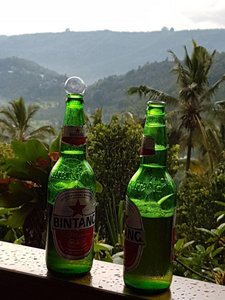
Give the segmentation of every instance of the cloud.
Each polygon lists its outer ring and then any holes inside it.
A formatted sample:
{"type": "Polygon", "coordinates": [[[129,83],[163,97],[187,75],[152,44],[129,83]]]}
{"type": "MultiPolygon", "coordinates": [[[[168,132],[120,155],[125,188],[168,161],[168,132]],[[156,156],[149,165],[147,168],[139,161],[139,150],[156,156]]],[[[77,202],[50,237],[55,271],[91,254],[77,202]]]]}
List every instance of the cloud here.
{"type": "Polygon", "coordinates": [[[216,25],[225,25],[225,7],[221,9],[207,10],[197,13],[196,12],[189,16],[190,19],[196,23],[205,22],[210,22],[215,24],[216,25]]]}
{"type": "Polygon", "coordinates": [[[211,28],[225,27],[225,1],[223,0],[194,0],[184,1],[174,0],[175,5],[178,12],[182,15],[201,28],[207,26],[211,28]]]}

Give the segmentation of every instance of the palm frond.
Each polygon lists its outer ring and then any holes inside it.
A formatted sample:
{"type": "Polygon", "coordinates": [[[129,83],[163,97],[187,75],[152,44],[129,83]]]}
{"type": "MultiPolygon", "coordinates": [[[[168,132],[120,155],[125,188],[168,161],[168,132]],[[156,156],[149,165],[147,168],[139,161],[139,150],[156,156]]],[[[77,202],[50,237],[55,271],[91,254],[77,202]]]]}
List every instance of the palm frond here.
{"type": "Polygon", "coordinates": [[[169,50],[169,53],[172,55],[174,62],[175,65],[172,70],[177,76],[177,82],[181,87],[185,87],[185,86],[189,85],[190,81],[190,74],[188,70],[184,67],[179,59],[173,51],[169,50]]]}
{"type": "Polygon", "coordinates": [[[222,107],[220,108],[225,109],[225,100],[219,100],[221,101],[216,101],[215,104],[217,106],[222,107]]]}
{"type": "Polygon", "coordinates": [[[141,86],[137,87],[133,87],[129,88],[128,93],[130,95],[136,94],[147,97],[150,99],[148,100],[152,100],[159,101],[157,100],[164,101],[168,104],[176,104],[179,102],[178,99],[166,93],[156,89],[150,87],[144,86],[141,86]]]}
{"type": "Polygon", "coordinates": [[[27,109],[27,114],[26,119],[25,123],[26,121],[26,125],[30,123],[29,122],[40,108],[39,106],[34,104],[35,105],[29,105],[27,109]]]}
{"type": "Polygon", "coordinates": [[[215,54],[215,50],[212,54],[209,53],[205,47],[199,46],[195,43],[194,46],[192,54],[192,68],[193,80],[199,84],[199,87],[203,86],[204,84],[208,84],[208,75],[209,71],[212,66],[213,58],[215,54]]]}
{"type": "Polygon", "coordinates": [[[192,62],[187,50],[187,47],[185,46],[184,45],[185,55],[184,63],[187,65],[188,69],[192,69],[192,62]]]}
{"type": "Polygon", "coordinates": [[[3,117],[0,120],[0,124],[2,124],[2,129],[5,129],[11,139],[14,138],[18,140],[26,140],[30,138],[35,138],[42,139],[46,138],[48,134],[54,135],[55,131],[53,127],[49,125],[41,127],[31,131],[31,120],[36,112],[37,112],[40,106],[33,104],[26,106],[23,98],[21,97],[18,99],[16,99],[10,102],[8,107],[1,110],[0,113],[3,117]]]}
{"type": "Polygon", "coordinates": [[[2,124],[4,129],[12,131],[16,131],[15,130],[16,127],[10,123],[10,122],[5,119],[0,119],[0,124],[2,124]]]}
{"type": "Polygon", "coordinates": [[[8,109],[4,109],[0,111],[0,115],[1,113],[4,117],[5,115],[5,118],[9,120],[9,122],[10,122],[16,126],[18,126],[18,122],[17,119],[10,108],[9,106],[8,109]]]}
{"type": "Polygon", "coordinates": [[[214,163],[213,156],[211,152],[211,149],[208,136],[207,133],[207,131],[204,125],[204,124],[199,117],[196,117],[196,120],[200,130],[202,137],[203,144],[207,154],[208,154],[208,159],[211,172],[212,171],[214,167],[214,163]]]}
{"type": "Polygon", "coordinates": [[[216,50],[214,50],[211,55],[210,60],[210,64],[209,64],[207,69],[206,67],[206,73],[208,74],[213,62],[213,59],[216,53],[216,50]]]}
{"type": "Polygon", "coordinates": [[[200,98],[200,101],[203,102],[205,100],[211,99],[215,94],[221,86],[225,81],[225,73],[224,75],[205,91],[200,98]]]}
{"type": "Polygon", "coordinates": [[[172,56],[175,63],[179,65],[180,64],[181,64],[180,60],[179,59],[175,53],[171,50],[168,50],[168,51],[172,56]]]}
{"type": "Polygon", "coordinates": [[[130,87],[128,90],[128,95],[138,94],[140,97],[145,96],[146,96],[147,93],[148,95],[149,89],[147,86],[141,85],[137,87],[136,86],[134,87],[130,87]]]}
{"type": "Polygon", "coordinates": [[[11,107],[12,105],[13,112],[17,121],[18,127],[22,130],[24,128],[26,117],[26,109],[24,101],[22,97],[18,98],[20,99],[15,99],[15,100],[10,102],[11,107]]]}
{"type": "Polygon", "coordinates": [[[48,135],[55,135],[55,130],[52,126],[48,125],[40,127],[38,129],[34,130],[27,135],[26,138],[26,139],[35,138],[33,137],[40,138],[44,138],[48,135]]]}

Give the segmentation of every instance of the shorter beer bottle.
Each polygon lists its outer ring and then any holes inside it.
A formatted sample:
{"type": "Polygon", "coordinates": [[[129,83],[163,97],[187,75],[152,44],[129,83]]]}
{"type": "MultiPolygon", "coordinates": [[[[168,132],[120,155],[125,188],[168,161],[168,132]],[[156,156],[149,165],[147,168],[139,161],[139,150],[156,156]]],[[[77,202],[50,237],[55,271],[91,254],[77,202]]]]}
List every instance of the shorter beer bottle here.
{"type": "Polygon", "coordinates": [[[96,183],[93,171],[86,159],[86,137],[84,128],[85,122],[83,104],[83,96],[85,89],[85,83],[78,77],[71,77],[65,82],[66,98],[66,105],[61,143],[60,155],[59,159],[51,171],[48,183],[48,223],[46,245],[46,263],[48,270],[56,272],[62,275],[70,275],[87,273],[91,269],[93,260],[93,249],[95,216],[95,193],[96,183]]]}
{"type": "Polygon", "coordinates": [[[167,147],[166,138],[165,111],[165,102],[148,101],[147,105],[146,120],[144,128],[144,133],[140,157],[140,166],[129,182],[127,190],[125,229],[124,264],[124,282],[129,287],[145,291],[154,292],[166,289],[170,286],[173,272],[172,266],[174,235],[174,226],[176,199],[176,188],[174,183],[167,171],[166,162],[167,147]]]}

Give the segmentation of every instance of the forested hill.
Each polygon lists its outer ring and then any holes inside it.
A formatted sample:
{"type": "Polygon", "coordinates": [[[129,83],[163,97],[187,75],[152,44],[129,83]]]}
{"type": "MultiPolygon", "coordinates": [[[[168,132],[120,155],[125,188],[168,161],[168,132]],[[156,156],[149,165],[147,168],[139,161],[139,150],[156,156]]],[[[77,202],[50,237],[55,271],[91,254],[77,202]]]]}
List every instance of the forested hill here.
{"type": "Polygon", "coordinates": [[[4,59],[0,59],[0,99],[2,104],[10,100],[17,98],[22,97],[28,102],[58,101],[59,99],[64,97],[64,88],[63,90],[64,83],[66,76],[60,75],[56,72],[43,67],[31,61],[15,57],[12,57],[4,59]]]}
{"type": "Polygon", "coordinates": [[[168,50],[172,49],[181,59],[183,55],[183,46],[185,45],[190,49],[193,38],[199,44],[206,47],[210,51],[215,49],[220,52],[225,51],[225,30],[223,29],[177,31],[173,29],[164,28],[163,30],[152,32],[115,32],[107,30],[101,31],[79,32],[68,31],[57,33],[42,33],[11,36],[0,36],[0,58],[3,58],[15,56],[33,61],[60,74],[73,75],[77,75],[81,77],[89,84],[96,82],[99,79],[112,75],[124,74],[130,70],[135,69],[147,63],[158,62],[165,60],[169,55],[168,50]]]}
{"type": "Polygon", "coordinates": [[[167,60],[150,64],[148,63],[141,67],[132,70],[123,75],[116,75],[110,76],[90,86],[87,90],[86,97],[87,107],[89,112],[93,112],[97,108],[101,108],[106,119],[109,119],[112,114],[129,111],[138,115],[144,113],[147,100],[145,99],[141,99],[136,96],[129,96],[127,92],[130,86],[146,85],[151,86],[157,89],[162,90],[162,89],[166,92],[174,94],[175,92],[175,79],[173,74],[171,73],[172,63],[167,60]]]}
{"type": "MultiPolygon", "coordinates": [[[[113,113],[127,112],[128,111],[141,116],[145,113],[146,103],[148,99],[141,98],[137,96],[130,96],[126,93],[129,87],[143,85],[147,85],[159,90],[166,92],[171,95],[177,95],[176,77],[172,70],[173,64],[170,60],[166,60],[161,62],[148,63],[136,69],[131,70],[124,75],[116,76],[110,76],[90,86],[87,91],[86,97],[87,101],[87,105],[89,112],[93,112],[97,108],[103,108],[103,113],[108,120],[113,113]]],[[[209,75],[210,84],[216,82],[221,76],[225,74],[225,52],[221,53],[216,53],[213,65],[209,75]]],[[[225,85],[220,89],[215,96],[215,100],[225,99],[225,85]]]]}
{"type": "MultiPolygon", "coordinates": [[[[128,96],[127,91],[131,86],[146,85],[173,95],[177,95],[176,86],[176,80],[175,76],[172,72],[173,63],[168,59],[161,62],[147,63],[122,75],[112,75],[99,80],[95,83],[88,86],[85,96],[85,102],[86,110],[89,114],[93,114],[96,108],[102,108],[104,118],[107,122],[114,113],[128,112],[128,111],[141,116],[145,113],[146,103],[148,99],[141,99],[136,96],[128,96]]],[[[10,100],[21,97],[28,103],[34,102],[41,104],[41,109],[38,115],[39,120],[47,120],[58,125],[62,121],[64,110],[64,84],[66,77],[43,67],[33,62],[19,58],[13,57],[12,58],[0,59],[0,105],[6,104],[10,100]]],[[[210,76],[210,82],[214,82],[222,76],[225,72],[225,52],[216,54],[210,76]]],[[[225,99],[225,88],[221,88],[214,98],[218,100],[225,99]]]]}

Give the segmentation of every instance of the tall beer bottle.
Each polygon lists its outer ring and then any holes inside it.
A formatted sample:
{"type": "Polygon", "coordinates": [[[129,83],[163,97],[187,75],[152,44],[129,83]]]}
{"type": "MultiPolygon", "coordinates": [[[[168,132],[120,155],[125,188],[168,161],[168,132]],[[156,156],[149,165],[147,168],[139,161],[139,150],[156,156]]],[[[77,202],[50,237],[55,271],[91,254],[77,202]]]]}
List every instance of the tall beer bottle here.
{"type": "Polygon", "coordinates": [[[83,104],[83,96],[85,89],[85,83],[78,77],[71,77],[65,82],[66,100],[66,105],[64,118],[64,122],[59,159],[52,169],[49,177],[48,186],[48,224],[46,244],[46,264],[48,269],[63,275],[81,274],[86,273],[91,269],[93,260],[93,247],[95,216],[95,195],[96,183],[93,171],[86,159],[86,138],[84,126],[85,122],[83,104]]]}
{"type": "Polygon", "coordinates": [[[127,192],[125,230],[124,263],[124,282],[129,287],[145,291],[154,292],[166,289],[170,286],[173,272],[172,265],[174,237],[174,226],[176,199],[176,187],[171,177],[168,173],[166,163],[167,147],[166,136],[165,113],[165,102],[159,102],[149,101],[147,104],[146,119],[143,139],[140,156],[140,166],[129,182],[127,192]]]}

